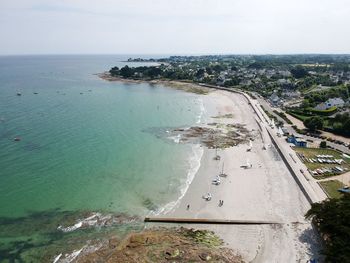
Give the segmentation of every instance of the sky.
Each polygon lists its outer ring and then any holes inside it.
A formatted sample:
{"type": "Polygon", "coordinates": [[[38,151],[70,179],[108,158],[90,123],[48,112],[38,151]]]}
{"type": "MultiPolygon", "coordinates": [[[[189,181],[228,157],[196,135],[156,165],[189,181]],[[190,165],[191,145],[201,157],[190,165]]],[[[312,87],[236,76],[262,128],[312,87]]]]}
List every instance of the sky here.
{"type": "Polygon", "coordinates": [[[313,53],[350,53],[350,0],[344,0],[97,0],[0,0],[0,55],[23,54],[217,54],[280,54],[313,53]]]}

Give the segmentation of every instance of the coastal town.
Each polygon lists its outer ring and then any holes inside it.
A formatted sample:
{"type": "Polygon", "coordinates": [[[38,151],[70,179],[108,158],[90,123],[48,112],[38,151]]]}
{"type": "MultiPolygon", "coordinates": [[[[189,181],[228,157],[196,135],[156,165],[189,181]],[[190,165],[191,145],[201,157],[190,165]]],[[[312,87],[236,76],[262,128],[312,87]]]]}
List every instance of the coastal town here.
{"type": "Polygon", "coordinates": [[[328,141],[331,145],[345,146],[338,149],[347,152],[350,144],[349,134],[350,128],[349,110],[350,106],[350,56],[344,55],[311,55],[285,56],[281,55],[251,56],[227,56],[172,56],[168,58],[154,59],[129,58],[127,62],[147,62],[160,63],[156,66],[144,66],[134,67],[124,66],[123,68],[113,67],[109,72],[111,76],[121,77],[125,79],[142,80],[154,80],[161,79],[193,83],[206,86],[223,87],[230,89],[236,89],[246,92],[260,101],[265,111],[281,126],[289,123],[294,129],[291,134],[297,133],[310,135],[328,141]]]}
{"type": "Polygon", "coordinates": [[[350,263],[350,33],[350,1],[288,0],[199,0],[105,1],[14,0],[1,2],[0,51],[0,263],[292,263],[350,263]]]}
{"type": "Polygon", "coordinates": [[[334,193],[334,186],[347,186],[350,181],[350,176],[347,165],[342,166],[343,162],[346,163],[350,153],[350,77],[350,56],[344,55],[276,55],[254,56],[215,55],[211,56],[172,56],[168,58],[155,59],[129,58],[127,62],[158,63],[158,66],[145,66],[133,67],[125,66],[120,69],[114,66],[109,72],[110,76],[120,77],[124,79],[143,80],[152,80],[163,79],[193,83],[212,88],[222,88],[243,91],[259,101],[264,112],[276,124],[280,136],[286,136],[286,141],[294,146],[299,147],[319,148],[315,155],[321,155],[325,152],[331,152],[330,156],[338,156],[340,151],[343,155],[338,164],[330,169],[326,159],[324,163],[318,158],[309,160],[305,163],[318,163],[318,165],[312,165],[310,171],[311,175],[318,179],[327,181],[319,181],[330,191],[337,196],[337,192],[334,193]],[[329,180],[330,176],[335,176],[336,180],[329,180]],[[345,173],[340,182],[339,175],[345,173]]]}

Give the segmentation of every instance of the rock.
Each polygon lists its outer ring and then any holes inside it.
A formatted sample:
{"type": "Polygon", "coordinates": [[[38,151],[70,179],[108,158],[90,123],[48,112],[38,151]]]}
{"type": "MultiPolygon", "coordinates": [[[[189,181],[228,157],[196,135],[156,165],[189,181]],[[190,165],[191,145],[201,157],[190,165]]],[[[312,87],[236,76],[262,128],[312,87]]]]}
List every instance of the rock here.
{"type": "Polygon", "coordinates": [[[219,239],[213,232],[200,230],[192,230],[184,228],[178,228],[170,229],[161,228],[153,230],[147,230],[136,233],[131,233],[117,244],[117,237],[101,244],[98,249],[90,253],[85,253],[79,256],[76,261],[78,263],[103,262],[110,263],[138,262],[204,262],[220,262],[243,263],[242,258],[234,253],[232,249],[223,248],[221,242],[212,242],[219,239]]]}
{"type": "Polygon", "coordinates": [[[202,261],[208,261],[212,259],[212,257],[207,253],[201,253],[199,256],[202,261]]]}
{"type": "Polygon", "coordinates": [[[179,249],[175,249],[173,250],[169,250],[165,252],[165,258],[168,259],[172,259],[177,258],[178,260],[180,255],[180,251],[179,249]]]}
{"type": "Polygon", "coordinates": [[[118,244],[119,243],[117,239],[113,238],[114,239],[110,239],[108,243],[108,247],[112,249],[116,248],[118,244]]]}

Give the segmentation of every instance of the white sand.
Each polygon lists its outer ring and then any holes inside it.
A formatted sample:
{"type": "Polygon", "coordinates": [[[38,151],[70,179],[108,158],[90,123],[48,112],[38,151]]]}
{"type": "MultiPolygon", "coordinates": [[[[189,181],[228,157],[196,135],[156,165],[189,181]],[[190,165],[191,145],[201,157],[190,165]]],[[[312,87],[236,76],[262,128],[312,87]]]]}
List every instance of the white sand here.
{"type": "MultiPolygon", "coordinates": [[[[165,217],[206,218],[242,220],[271,220],[281,222],[281,225],[208,225],[186,225],[188,227],[212,229],[223,238],[228,245],[242,255],[247,262],[305,262],[311,258],[318,257],[318,244],[310,223],[304,219],[304,215],[310,206],[272,144],[265,131],[263,135],[268,150],[263,150],[263,143],[261,137],[257,136],[253,144],[252,152],[247,152],[248,144],[234,147],[224,150],[219,150],[218,154],[222,157],[220,161],[214,160],[215,150],[205,149],[199,170],[180,203],[165,217]],[[221,180],[221,184],[217,186],[210,183],[221,170],[224,161],[224,172],[229,175],[221,180]],[[252,169],[244,169],[239,166],[246,163],[248,158],[252,165],[252,169]],[[212,201],[206,201],[201,197],[209,191],[212,195],[212,201]],[[224,206],[218,207],[219,200],[224,200],[224,206]],[[185,209],[189,203],[190,209],[185,209]]],[[[220,91],[215,91],[204,97],[206,108],[212,116],[232,113],[235,118],[227,119],[213,119],[212,122],[228,122],[245,124],[249,130],[254,129],[257,134],[259,127],[256,121],[256,116],[242,95],[220,91]]]]}

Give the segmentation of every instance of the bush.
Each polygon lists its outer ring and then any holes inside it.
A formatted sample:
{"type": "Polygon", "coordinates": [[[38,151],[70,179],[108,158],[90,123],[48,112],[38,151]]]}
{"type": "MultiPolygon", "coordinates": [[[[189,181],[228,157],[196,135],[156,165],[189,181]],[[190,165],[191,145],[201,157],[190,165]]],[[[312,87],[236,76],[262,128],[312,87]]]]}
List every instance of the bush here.
{"type": "Polygon", "coordinates": [[[320,146],[320,148],[327,148],[327,142],[325,141],[321,141],[320,146]]]}
{"type": "Polygon", "coordinates": [[[337,107],[335,106],[332,107],[326,110],[318,110],[311,108],[306,109],[311,112],[319,115],[328,116],[334,114],[336,111],[337,113],[337,107]]]}
{"type": "Polygon", "coordinates": [[[286,123],[291,124],[293,123],[288,119],[288,118],[284,112],[280,112],[276,110],[274,110],[272,111],[286,121],[286,123]]]}
{"type": "Polygon", "coordinates": [[[306,114],[306,113],[299,111],[294,110],[292,111],[287,111],[287,113],[296,118],[302,121],[306,120],[306,119],[311,116],[307,115],[306,114]]]}
{"type": "Polygon", "coordinates": [[[314,203],[306,215],[307,218],[312,218],[315,225],[323,237],[325,244],[325,246],[322,252],[326,257],[324,262],[349,262],[350,254],[350,214],[350,194],[346,194],[339,199],[332,199],[324,201],[321,203],[314,203]]]}
{"type": "Polygon", "coordinates": [[[322,130],[323,126],[323,120],[322,118],[318,116],[314,116],[314,117],[307,118],[304,122],[305,127],[306,127],[311,131],[322,130]]]}

